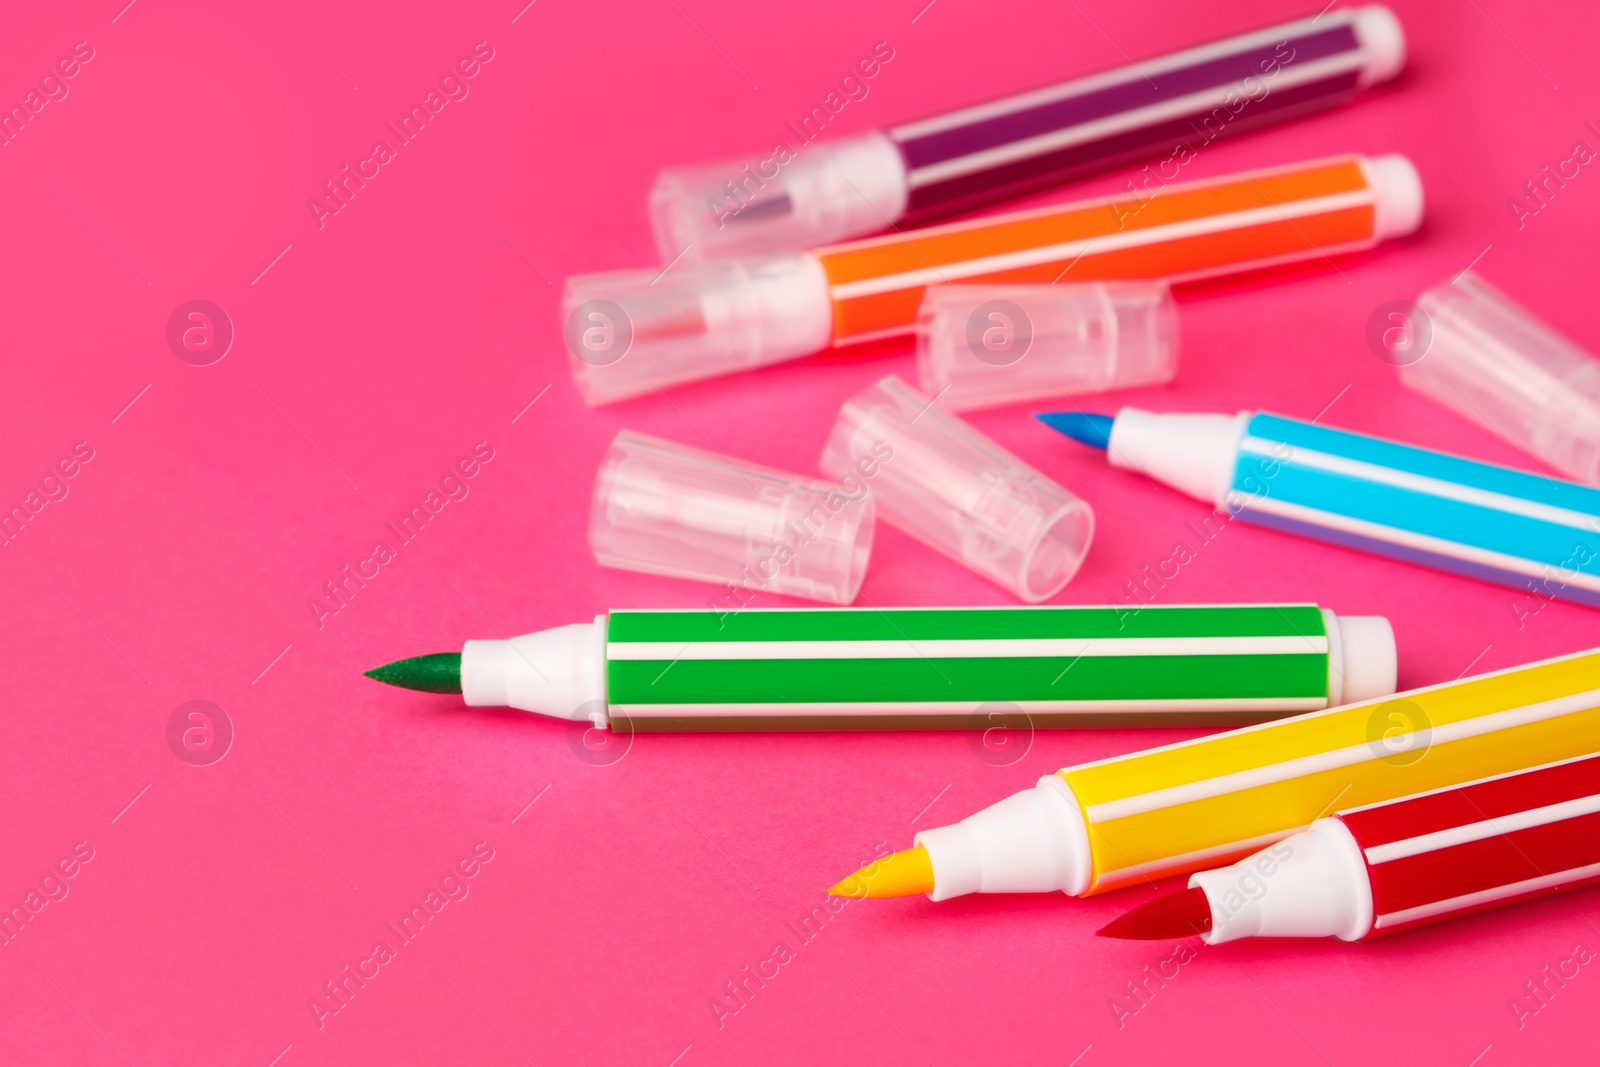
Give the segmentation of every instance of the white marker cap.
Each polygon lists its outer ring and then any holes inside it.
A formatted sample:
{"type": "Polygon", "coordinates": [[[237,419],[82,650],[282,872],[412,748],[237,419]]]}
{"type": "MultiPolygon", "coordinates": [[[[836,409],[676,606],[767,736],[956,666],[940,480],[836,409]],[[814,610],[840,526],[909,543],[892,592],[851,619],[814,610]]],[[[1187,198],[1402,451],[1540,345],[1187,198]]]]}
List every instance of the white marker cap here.
{"type": "Polygon", "coordinates": [[[874,504],[859,476],[842,485],[796,475],[625,430],[618,434],[597,470],[588,537],[596,559],[603,566],[730,585],[738,589],[781,594],[843,605],[854,601],[868,565],[874,529],[874,504]]]}
{"type": "Polygon", "coordinates": [[[873,132],[817,144],[801,141],[797,149],[785,144],[765,158],[663,171],[650,194],[650,211],[658,249],[663,262],[719,259],[817,247],[873,231],[888,229],[904,212],[908,195],[907,173],[899,149],[883,133],[873,132]]]}
{"type": "Polygon", "coordinates": [[[899,379],[890,375],[845,402],[823,451],[819,465],[825,476],[863,480],[883,519],[1032,604],[1048,600],[1067,584],[1083,562],[1093,537],[1094,515],[1089,505],[899,379]]]}
{"type": "Polygon", "coordinates": [[[1330,645],[1328,694],[1330,705],[1351,704],[1392,695],[1397,689],[1397,651],[1393,629],[1387,618],[1379,616],[1337,616],[1324,608],[1330,645]]]}
{"type": "Polygon", "coordinates": [[[1356,34],[1368,56],[1358,79],[1362,88],[1394,78],[1404,66],[1406,55],[1406,43],[1404,31],[1396,15],[1387,7],[1380,5],[1368,5],[1355,10],[1353,23],[1356,34]]]}
{"type": "Polygon", "coordinates": [[[1381,240],[1409,235],[1417,230],[1423,217],[1424,195],[1420,176],[1412,162],[1404,155],[1393,154],[1362,159],[1362,165],[1377,194],[1375,238],[1381,240]]]}
{"type": "Polygon", "coordinates": [[[920,309],[917,327],[918,368],[922,389],[950,410],[961,411],[1053,397],[1076,395],[1170,382],[1176,373],[1179,344],[1176,306],[1167,282],[1146,280],[1073,284],[996,285],[938,285],[927,288],[920,309]]]}
{"type": "Polygon", "coordinates": [[[1505,438],[1515,446],[1578,481],[1600,486],[1600,361],[1471,272],[1425,291],[1417,301],[1424,317],[1412,326],[1427,336],[1418,336],[1420,357],[1399,369],[1402,383],[1505,438]]]}

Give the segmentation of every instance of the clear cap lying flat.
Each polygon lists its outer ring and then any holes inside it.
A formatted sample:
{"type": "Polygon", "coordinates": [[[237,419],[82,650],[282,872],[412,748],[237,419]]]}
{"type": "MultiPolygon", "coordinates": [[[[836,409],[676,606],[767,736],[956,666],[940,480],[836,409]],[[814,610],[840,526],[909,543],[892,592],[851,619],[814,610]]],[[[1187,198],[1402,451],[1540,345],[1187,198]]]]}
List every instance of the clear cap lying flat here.
{"type": "Polygon", "coordinates": [[[927,288],[917,322],[917,354],[921,387],[951,410],[965,410],[1170,382],[1176,373],[1179,337],[1176,307],[1167,282],[1157,280],[1071,284],[991,285],[944,285],[927,288]]]}
{"type": "Polygon", "coordinates": [[[1468,271],[1453,282],[1427,289],[1417,301],[1430,335],[1418,360],[1400,368],[1402,383],[1505,438],[1520,449],[1578,481],[1600,486],[1600,361],[1478,277],[1468,271]]]}
{"type": "Polygon", "coordinates": [[[730,585],[738,589],[782,594],[837,604],[853,602],[866,572],[874,529],[874,504],[858,478],[841,485],[795,475],[625,430],[618,433],[597,471],[588,538],[596,559],[605,566],[730,585]]]}
{"type": "Polygon", "coordinates": [[[863,478],[882,518],[1032,604],[1044,601],[1058,593],[1079,569],[1092,540],[1095,520],[1090,506],[898,378],[890,375],[845,402],[819,461],[824,475],[863,478]]]}

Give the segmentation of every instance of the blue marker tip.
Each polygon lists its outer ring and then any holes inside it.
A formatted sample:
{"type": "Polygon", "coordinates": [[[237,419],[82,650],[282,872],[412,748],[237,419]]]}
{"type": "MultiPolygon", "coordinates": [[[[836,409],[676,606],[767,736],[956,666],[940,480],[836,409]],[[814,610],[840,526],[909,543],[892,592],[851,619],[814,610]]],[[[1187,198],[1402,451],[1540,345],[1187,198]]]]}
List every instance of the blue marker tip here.
{"type": "Polygon", "coordinates": [[[1060,412],[1056,413],[1041,413],[1034,415],[1039,421],[1085,445],[1101,450],[1107,450],[1114,421],[1114,416],[1080,412],[1060,412]]]}

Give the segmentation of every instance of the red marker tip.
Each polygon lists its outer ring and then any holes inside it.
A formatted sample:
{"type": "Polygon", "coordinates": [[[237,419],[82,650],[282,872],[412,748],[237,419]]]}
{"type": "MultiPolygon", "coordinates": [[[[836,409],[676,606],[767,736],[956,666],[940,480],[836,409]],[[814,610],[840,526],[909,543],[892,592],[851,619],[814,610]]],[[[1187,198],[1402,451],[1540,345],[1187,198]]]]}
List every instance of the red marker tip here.
{"type": "Polygon", "coordinates": [[[1193,936],[1210,931],[1212,927],[1210,902],[1201,888],[1188,888],[1152,899],[1124,914],[1097,931],[1098,936],[1130,940],[1157,940],[1193,936]]]}

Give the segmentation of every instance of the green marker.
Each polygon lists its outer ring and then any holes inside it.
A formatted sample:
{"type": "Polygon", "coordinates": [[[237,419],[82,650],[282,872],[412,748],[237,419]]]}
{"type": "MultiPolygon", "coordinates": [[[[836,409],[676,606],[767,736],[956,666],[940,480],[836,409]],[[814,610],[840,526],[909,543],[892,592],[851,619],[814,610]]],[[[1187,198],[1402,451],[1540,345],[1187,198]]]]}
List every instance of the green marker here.
{"type": "Polygon", "coordinates": [[[729,613],[704,610],[627,610],[507,640],[468,640],[461,651],[402,659],[366,673],[387,684],[432,693],[460,693],[469,706],[507,706],[560,718],[640,731],[689,730],[969,728],[982,718],[1011,715],[1037,726],[1238,725],[1388,695],[1396,689],[1395,645],[1389,622],[1377,616],[1341,616],[1304,604],[1231,606],[748,609],[729,613]]]}

